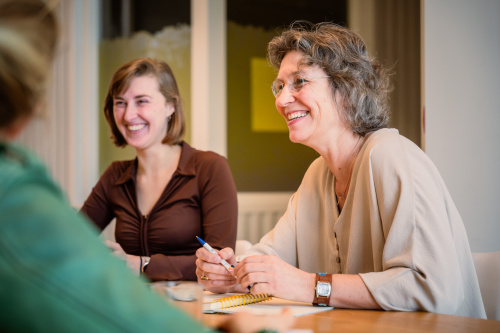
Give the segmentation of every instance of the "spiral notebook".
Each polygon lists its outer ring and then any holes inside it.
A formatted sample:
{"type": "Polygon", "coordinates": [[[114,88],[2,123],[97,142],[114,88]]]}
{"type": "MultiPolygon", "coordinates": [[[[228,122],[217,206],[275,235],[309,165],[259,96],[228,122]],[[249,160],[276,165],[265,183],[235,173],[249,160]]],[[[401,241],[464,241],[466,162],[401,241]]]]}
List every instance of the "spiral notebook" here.
{"type": "Polygon", "coordinates": [[[227,296],[209,301],[203,304],[203,309],[205,312],[212,311],[217,311],[235,307],[258,303],[272,299],[272,296],[267,294],[239,294],[237,295],[227,296]]]}
{"type": "Polygon", "coordinates": [[[280,313],[285,306],[290,309],[295,316],[299,316],[333,309],[333,307],[316,307],[309,303],[297,302],[282,299],[265,294],[251,295],[253,294],[237,294],[233,293],[223,294],[216,294],[204,291],[204,313],[225,313],[248,312],[259,315],[270,315],[280,313]]]}

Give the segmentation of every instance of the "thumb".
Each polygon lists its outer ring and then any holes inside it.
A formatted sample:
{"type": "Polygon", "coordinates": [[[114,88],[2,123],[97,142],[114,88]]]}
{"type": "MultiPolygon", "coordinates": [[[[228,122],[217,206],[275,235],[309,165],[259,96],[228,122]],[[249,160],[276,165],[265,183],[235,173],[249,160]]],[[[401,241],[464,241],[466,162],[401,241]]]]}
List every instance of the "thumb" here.
{"type": "Polygon", "coordinates": [[[225,248],[219,251],[218,252],[221,257],[227,261],[234,257],[234,252],[232,248],[228,247],[225,248]]]}

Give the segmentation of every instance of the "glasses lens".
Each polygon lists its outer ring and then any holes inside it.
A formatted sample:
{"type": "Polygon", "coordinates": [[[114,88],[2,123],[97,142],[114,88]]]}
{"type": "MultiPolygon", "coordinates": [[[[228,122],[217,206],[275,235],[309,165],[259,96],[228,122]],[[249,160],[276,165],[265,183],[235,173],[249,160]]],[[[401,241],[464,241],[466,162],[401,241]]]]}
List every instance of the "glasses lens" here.
{"type": "Polygon", "coordinates": [[[307,82],[304,77],[299,74],[295,74],[293,78],[292,84],[290,84],[290,89],[294,92],[298,92],[304,87],[307,82]]]}
{"type": "Polygon", "coordinates": [[[277,80],[272,83],[272,91],[274,96],[276,97],[282,91],[284,87],[284,83],[278,80],[277,80]]]}

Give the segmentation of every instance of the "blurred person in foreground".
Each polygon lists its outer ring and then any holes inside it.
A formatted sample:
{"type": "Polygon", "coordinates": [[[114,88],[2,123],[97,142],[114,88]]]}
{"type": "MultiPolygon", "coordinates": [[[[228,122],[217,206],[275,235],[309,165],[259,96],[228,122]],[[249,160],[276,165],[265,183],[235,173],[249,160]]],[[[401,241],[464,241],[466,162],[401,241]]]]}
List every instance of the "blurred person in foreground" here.
{"type": "MultiPolygon", "coordinates": [[[[275,227],[247,252],[235,269],[235,276],[230,275],[217,263],[221,260],[201,247],[197,252],[197,276],[206,289],[216,292],[238,291],[243,293],[248,288],[254,293],[268,293],[281,298],[340,308],[375,309],[406,311],[423,311],[486,318],[465,228],[458,211],[436,167],[421,149],[394,129],[387,128],[389,113],[387,100],[390,89],[388,72],[368,55],[365,44],[357,34],[344,27],[328,23],[313,25],[298,22],[271,41],[268,46],[268,59],[278,71],[276,80],[271,84],[276,100],[276,108],[288,124],[290,141],[310,146],[320,154],[307,171],[300,186],[289,202],[287,210],[275,227]],[[209,280],[201,280],[203,273],[209,280]]],[[[220,250],[220,255],[232,264],[238,262],[230,248],[220,250]]]]}
{"type": "MultiPolygon", "coordinates": [[[[50,72],[58,38],[57,20],[53,11],[41,0],[0,0],[0,291],[0,327],[3,332],[207,332],[206,328],[192,318],[167,303],[142,280],[133,275],[123,262],[114,257],[98,238],[98,234],[88,221],[71,208],[61,191],[35,156],[12,142],[44,105],[45,83],[50,72]]],[[[223,322],[221,328],[233,332],[254,332],[264,328],[276,330],[290,326],[293,319],[289,313],[274,317],[232,316],[223,322]]]]}

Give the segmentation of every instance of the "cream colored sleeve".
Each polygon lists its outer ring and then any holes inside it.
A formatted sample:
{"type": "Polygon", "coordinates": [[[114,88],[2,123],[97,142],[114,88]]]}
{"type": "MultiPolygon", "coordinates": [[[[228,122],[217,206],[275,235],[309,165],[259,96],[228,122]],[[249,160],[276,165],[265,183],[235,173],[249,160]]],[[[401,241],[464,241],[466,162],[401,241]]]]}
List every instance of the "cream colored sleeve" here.
{"type": "Polygon", "coordinates": [[[465,296],[459,260],[455,246],[468,246],[467,240],[463,240],[462,229],[455,235],[454,225],[463,223],[450,219],[459,217],[458,213],[450,215],[450,209],[457,209],[449,204],[451,199],[437,170],[425,154],[417,147],[401,139],[375,148],[370,155],[371,177],[375,191],[371,199],[374,205],[378,205],[379,217],[386,239],[382,255],[383,271],[361,274],[363,280],[377,302],[383,309],[408,311],[417,310],[454,314],[463,302],[465,296]]]}

